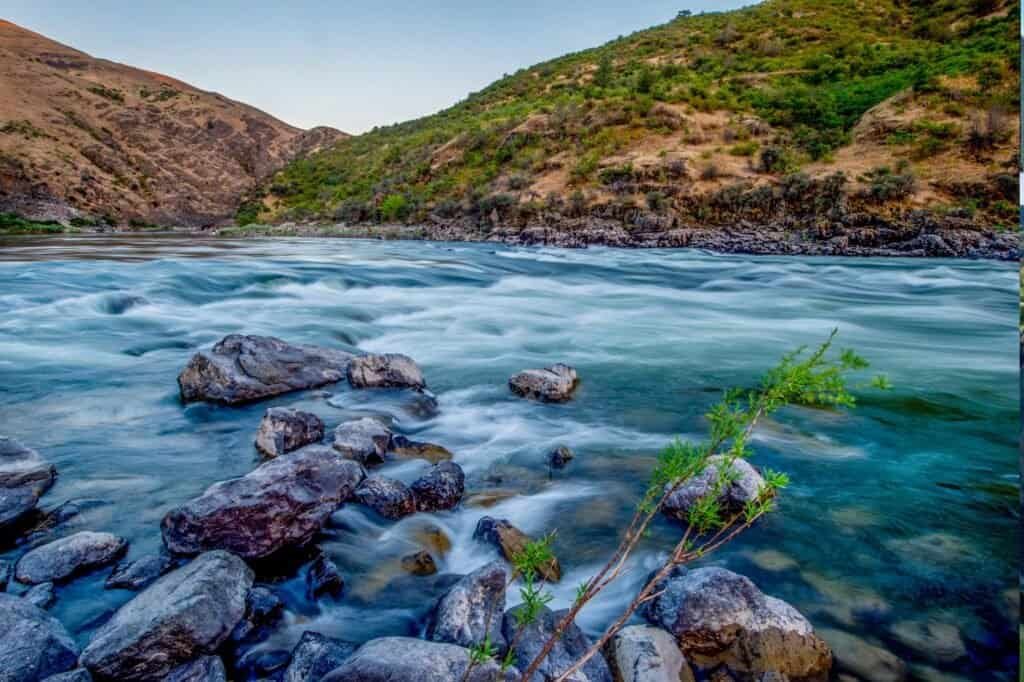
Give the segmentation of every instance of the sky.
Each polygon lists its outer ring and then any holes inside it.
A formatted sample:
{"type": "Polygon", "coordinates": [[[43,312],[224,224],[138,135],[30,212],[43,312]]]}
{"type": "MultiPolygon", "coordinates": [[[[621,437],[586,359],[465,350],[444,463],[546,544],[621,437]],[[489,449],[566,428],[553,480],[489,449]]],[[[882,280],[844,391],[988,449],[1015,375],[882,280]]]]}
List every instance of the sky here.
{"type": "Polygon", "coordinates": [[[0,17],[92,55],[163,73],[255,106],[296,126],[330,125],[352,134],[433,113],[450,105],[508,73],[566,53],[598,45],[625,34],[673,19],[679,10],[716,11],[752,4],[752,0],[644,0],[634,3],[617,0],[569,0],[497,2],[411,0],[364,3],[297,0],[288,3],[230,0],[201,2],[193,0],[4,0],[0,17]]]}

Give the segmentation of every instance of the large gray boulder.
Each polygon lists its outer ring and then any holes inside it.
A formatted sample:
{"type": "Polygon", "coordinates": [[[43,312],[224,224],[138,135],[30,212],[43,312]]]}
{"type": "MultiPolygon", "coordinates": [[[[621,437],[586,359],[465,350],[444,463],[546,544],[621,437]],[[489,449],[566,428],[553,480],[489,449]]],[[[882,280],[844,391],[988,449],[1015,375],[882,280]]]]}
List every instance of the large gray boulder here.
{"type": "MultiPolygon", "coordinates": [[[[515,665],[524,672],[554,633],[557,625],[565,615],[566,611],[554,612],[543,606],[535,621],[520,630],[515,614],[522,606],[512,608],[504,615],[502,629],[505,640],[511,642],[518,636],[518,642],[514,649],[515,665]]],[[[550,682],[570,668],[591,647],[592,642],[575,623],[571,623],[562,634],[529,682],[550,682]]],[[[572,679],[576,682],[613,682],[612,673],[602,654],[598,653],[590,659],[572,679]]]]}
{"type": "Polygon", "coordinates": [[[53,484],[57,471],[54,466],[45,462],[37,452],[8,437],[0,436],[0,531],[18,522],[35,509],[40,497],[53,484]]]}
{"type": "Polygon", "coordinates": [[[268,461],[243,477],[214,484],[200,496],[167,513],[161,524],[165,543],[172,552],[189,555],[212,549],[225,549],[248,559],[259,559],[270,555],[285,547],[303,544],[315,534],[342,502],[348,499],[365,477],[364,469],[356,462],[343,459],[328,447],[310,446],[287,456],[268,461]]]}
{"type": "Polygon", "coordinates": [[[422,372],[416,363],[407,356],[399,354],[371,354],[353,358],[348,367],[347,372],[348,381],[353,388],[408,388],[420,390],[427,387],[422,372]]]}
{"type": "Polygon", "coordinates": [[[357,461],[366,466],[371,466],[383,463],[392,439],[392,433],[386,426],[376,419],[365,417],[341,423],[334,431],[333,447],[345,457],[357,461]]]}
{"type": "Polygon", "coordinates": [[[293,345],[276,338],[233,334],[224,338],[209,351],[200,351],[193,356],[178,378],[181,397],[184,402],[207,401],[232,405],[250,402],[293,391],[317,387],[336,382],[344,378],[352,354],[341,350],[305,345],[293,345]]]}
{"type": "Polygon", "coordinates": [[[173,669],[162,682],[226,682],[227,677],[225,668],[221,659],[216,656],[205,656],[173,669]]]}
{"type": "Polygon", "coordinates": [[[490,662],[474,666],[467,677],[466,670],[470,661],[469,650],[452,644],[438,643],[405,637],[386,637],[372,640],[363,645],[339,667],[324,677],[323,682],[489,682],[518,680],[518,672],[512,669],[502,672],[496,662],[490,662]]]}
{"type": "Polygon", "coordinates": [[[355,492],[355,499],[372,509],[381,516],[390,520],[398,520],[416,512],[416,499],[409,487],[399,481],[381,476],[372,476],[365,479],[355,492]]]}
{"type": "Polygon", "coordinates": [[[613,638],[610,647],[611,664],[618,682],[694,682],[694,675],[672,635],[664,630],[650,626],[636,625],[623,628],[613,638]]]}
{"type": "Polygon", "coordinates": [[[576,370],[568,365],[556,364],[548,368],[540,369],[528,369],[520,372],[511,377],[509,385],[513,393],[522,397],[547,402],[563,402],[569,400],[578,384],[578,376],[576,370]]]}
{"type": "Polygon", "coordinates": [[[126,681],[160,679],[180,665],[201,657],[213,654],[245,614],[246,596],[253,584],[253,573],[241,559],[227,552],[213,551],[198,556],[188,564],[166,575],[121,607],[92,637],[81,656],[81,663],[98,679],[126,681]]]}
{"type": "Polygon", "coordinates": [[[333,639],[312,631],[305,631],[291,653],[291,660],[281,682],[319,682],[326,674],[339,667],[354,653],[359,646],[349,642],[333,639]]]}
{"type": "Polygon", "coordinates": [[[462,468],[454,462],[442,462],[430,468],[428,472],[411,484],[410,488],[415,496],[417,509],[423,512],[430,512],[454,509],[462,499],[465,489],[465,477],[462,468]]]}
{"type": "Polygon", "coordinates": [[[776,672],[797,680],[826,680],[832,665],[832,653],[828,645],[816,635],[809,621],[788,603],[763,594],[748,578],[719,567],[708,567],[689,571],[677,570],[659,585],[660,595],[647,604],[645,615],[651,623],[665,629],[674,636],[686,658],[694,664],[707,669],[723,665],[743,680],[754,679],[768,672],[776,672]]]}
{"type": "Polygon", "coordinates": [[[74,640],[57,620],[30,602],[7,594],[0,594],[0,679],[4,682],[35,682],[49,676],[67,671],[75,667],[78,657],[78,650],[74,640]]]}
{"type": "Polygon", "coordinates": [[[274,407],[267,410],[260,423],[254,445],[260,452],[269,457],[275,457],[321,441],[324,435],[324,425],[321,419],[314,414],[289,408],[274,407]]]}
{"type": "Polygon", "coordinates": [[[87,531],[83,531],[54,541],[33,549],[21,557],[15,568],[15,576],[18,581],[27,584],[37,584],[65,580],[76,574],[111,563],[123,554],[128,544],[126,540],[109,533],[87,531]]]}
{"type": "Polygon", "coordinates": [[[502,654],[507,647],[501,628],[505,605],[508,575],[502,562],[494,561],[479,568],[459,580],[437,603],[427,633],[428,639],[438,642],[446,642],[469,648],[480,645],[490,634],[490,642],[502,654]]]}
{"type": "MultiPolygon", "coordinates": [[[[712,492],[727,462],[726,456],[716,455],[709,458],[703,470],[666,497],[662,506],[663,513],[684,522],[688,521],[690,511],[698,501],[712,492]]],[[[727,474],[728,481],[719,493],[718,501],[724,514],[731,515],[742,511],[747,503],[757,499],[765,483],[764,479],[752,465],[744,459],[737,458],[733,461],[727,474]]]]}

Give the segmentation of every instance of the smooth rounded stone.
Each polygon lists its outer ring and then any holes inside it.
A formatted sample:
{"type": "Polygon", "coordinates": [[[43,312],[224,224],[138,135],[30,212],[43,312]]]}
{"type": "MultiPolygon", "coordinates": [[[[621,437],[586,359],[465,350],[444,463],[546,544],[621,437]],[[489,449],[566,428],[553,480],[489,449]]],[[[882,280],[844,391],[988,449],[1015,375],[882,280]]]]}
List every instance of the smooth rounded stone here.
{"type": "Polygon", "coordinates": [[[306,590],[308,598],[314,601],[323,594],[339,595],[343,590],[345,582],[336,564],[321,553],[311,564],[306,575],[306,590]]]}
{"type": "Polygon", "coordinates": [[[513,669],[502,671],[495,661],[473,666],[472,670],[466,675],[470,660],[470,650],[451,644],[431,642],[407,637],[385,637],[372,640],[364,644],[340,666],[322,678],[322,682],[448,682],[493,682],[518,680],[519,672],[513,669]]]}
{"type": "Polygon", "coordinates": [[[345,457],[356,461],[366,466],[372,466],[382,464],[391,444],[392,434],[389,428],[376,419],[368,417],[343,422],[334,431],[333,448],[345,457]]]}
{"type": "Polygon", "coordinates": [[[305,345],[293,345],[276,338],[233,334],[225,337],[209,351],[198,351],[177,378],[183,402],[206,401],[232,405],[241,404],[298,390],[321,387],[342,380],[353,354],[341,350],[305,345]]]}
{"type": "Polygon", "coordinates": [[[901,621],[892,626],[891,630],[893,637],[906,647],[913,650],[923,658],[941,664],[951,664],[968,655],[967,648],[960,630],[952,623],[901,621]]]}
{"type": "Polygon", "coordinates": [[[408,555],[401,559],[401,565],[403,570],[413,575],[420,576],[427,576],[437,573],[437,566],[431,554],[425,551],[421,551],[408,555]]]}
{"type": "MultiPolygon", "coordinates": [[[[511,561],[516,554],[520,553],[531,540],[529,536],[514,526],[507,520],[485,516],[480,519],[474,531],[473,538],[491,544],[497,548],[506,560],[511,561]]],[[[539,567],[540,577],[549,582],[558,582],[561,577],[561,568],[556,556],[539,567]]]]}
{"type": "Polygon", "coordinates": [[[78,650],[74,640],[57,620],[29,601],[7,594],[0,594],[0,631],[3,635],[0,639],[0,678],[5,682],[32,682],[73,669],[77,664],[78,650]]]}
{"type": "Polygon", "coordinates": [[[574,459],[575,455],[571,449],[565,446],[560,446],[549,453],[548,458],[549,464],[552,468],[561,469],[568,465],[569,462],[574,459]]]}
{"type": "Polygon", "coordinates": [[[502,562],[495,561],[481,567],[463,577],[438,600],[427,631],[427,639],[438,642],[446,642],[472,648],[483,643],[489,634],[491,643],[502,655],[508,646],[502,634],[501,623],[505,609],[508,575],[502,562]]]}
{"type": "Polygon", "coordinates": [[[119,562],[105,582],[105,587],[109,589],[124,589],[136,591],[143,589],[171,569],[174,564],[173,558],[165,551],[161,551],[154,554],[146,555],[134,560],[119,562]]]}
{"type": "Polygon", "coordinates": [[[227,678],[225,667],[221,659],[217,656],[205,656],[179,666],[173,670],[164,678],[162,682],[226,682],[227,678]]]}
{"type": "Polygon", "coordinates": [[[348,367],[347,373],[348,381],[353,388],[398,388],[425,389],[426,385],[421,369],[410,357],[400,354],[371,354],[353,358],[348,367]]]}
{"type": "Polygon", "coordinates": [[[65,580],[78,573],[111,563],[124,553],[127,547],[127,541],[112,534],[88,531],[83,531],[38,547],[30,551],[19,559],[15,568],[15,577],[20,583],[35,584],[65,580]]]}
{"type": "Polygon", "coordinates": [[[251,641],[259,639],[268,627],[276,623],[284,613],[284,603],[274,592],[264,586],[256,586],[249,590],[246,596],[244,616],[232,630],[230,637],[233,642],[251,641]]]}
{"type": "Polygon", "coordinates": [[[622,628],[614,637],[610,646],[611,663],[617,682],[695,682],[694,675],[678,646],[673,636],[663,629],[650,626],[635,625],[622,628]]]}
{"type": "Polygon", "coordinates": [[[578,376],[575,369],[567,365],[559,363],[545,369],[528,369],[515,374],[509,381],[509,385],[513,393],[521,397],[548,402],[561,402],[569,400],[578,384],[578,376]]]}
{"type": "Polygon", "coordinates": [[[81,656],[81,663],[98,678],[129,681],[161,678],[178,666],[199,657],[213,654],[244,616],[247,596],[253,581],[253,572],[239,557],[224,551],[212,551],[200,555],[184,566],[162,577],[121,607],[92,637],[81,656]]]}
{"type": "Polygon", "coordinates": [[[399,481],[381,476],[372,476],[365,479],[355,492],[355,499],[367,506],[386,519],[397,520],[416,512],[416,499],[411,489],[399,481]]]}
{"type": "MultiPolygon", "coordinates": [[[[702,472],[696,475],[666,497],[662,506],[663,513],[684,522],[688,522],[690,509],[701,499],[712,491],[726,462],[726,458],[720,454],[708,458],[707,464],[702,472]]],[[[724,486],[718,500],[723,512],[727,514],[734,514],[742,511],[747,503],[757,499],[765,482],[759,472],[744,459],[736,458],[730,468],[731,481],[724,486]]]]}
{"type": "Polygon", "coordinates": [[[56,602],[56,596],[53,582],[38,583],[21,595],[23,598],[42,609],[47,609],[56,602]]]}
{"type": "Polygon", "coordinates": [[[0,560],[0,592],[4,592],[8,585],[13,574],[14,566],[13,561],[4,560],[0,560]]]}
{"type": "Polygon", "coordinates": [[[304,544],[317,532],[341,503],[349,498],[366,475],[359,463],[340,458],[329,447],[309,446],[284,457],[270,460],[243,477],[214,484],[199,497],[169,512],[163,519],[161,527],[165,544],[173,553],[189,555],[212,549],[226,549],[246,559],[264,558],[286,547],[304,544]]]}
{"type": "Polygon", "coordinates": [[[305,631],[291,653],[291,661],[282,678],[282,682],[318,682],[328,673],[337,668],[354,653],[359,645],[330,638],[312,631],[305,631]]]}
{"type": "Polygon", "coordinates": [[[45,678],[42,682],[92,682],[92,677],[86,669],[82,668],[77,669],[51,676],[45,678]]]}
{"type": "Polygon", "coordinates": [[[436,465],[441,462],[451,460],[453,456],[451,452],[442,446],[430,443],[413,441],[404,436],[396,435],[391,438],[390,449],[391,453],[403,458],[418,459],[424,459],[436,465]]]}
{"type": "Polygon", "coordinates": [[[0,531],[23,520],[25,516],[34,510],[41,496],[53,484],[56,474],[55,467],[43,460],[37,452],[8,437],[0,436],[0,531]]]}
{"type": "Polygon", "coordinates": [[[416,506],[419,511],[426,512],[449,510],[457,506],[462,499],[465,489],[465,476],[461,467],[453,462],[443,462],[434,466],[423,476],[418,479],[411,485],[411,489],[416,499],[416,506]]]}
{"type": "Polygon", "coordinates": [[[260,423],[255,440],[255,447],[267,457],[275,457],[321,441],[324,436],[324,422],[314,414],[294,409],[276,407],[267,409],[260,423]]]}
{"type": "Polygon", "coordinates": [[[648,621],[667,630],[675,637],[685,657],[694,664],[706,669],[722,665],[746,678],[772,671],[803,680],[826,680],[832,664],[832,653],[825,641],[815,634],[809,621],[786,602],[763,594],[748,578],[719,567],[707,567],[689,571],[681,569],[675,571],[659,585],[660,594],[648,604],[645,613],[648,621]]]}
{"type": "MultiPolygon", "coordinates": [[[[524,672],[554,633],[557,625],[568,611],[552,611],[546,607],[542,607],[536,619],[520,630],[514,614],[523,606],[517,606],[506,612],[502,621],[502,632],[506,641],[512,641],[518,638],[514,651],[514,664],[524,672]]],[[[570,668],[594,644],[574,622],[569,625],[555,643],[550,652],[529,682],[550,682],[570,668]]],[[[590,659],[572,679],[576,682],[613,682],[613,676],[603,654],[599,653],[590,659]]]]}
{"type": "Polygon", "coordinates": [[[835,650],[836,667],[839,671],[849,673],[859,678],[873,682],[902,682],[908,678],[906,664],[896,655],[859,637],[843,631],[831,629],[822,629],[820,634],[835,650]]]}

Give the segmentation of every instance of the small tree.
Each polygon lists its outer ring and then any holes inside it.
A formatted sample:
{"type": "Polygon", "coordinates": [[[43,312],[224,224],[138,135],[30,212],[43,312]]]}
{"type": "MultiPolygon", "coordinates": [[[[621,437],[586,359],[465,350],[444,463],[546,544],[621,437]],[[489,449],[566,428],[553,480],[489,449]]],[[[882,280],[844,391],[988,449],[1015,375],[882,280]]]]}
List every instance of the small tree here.
{"type": "Polygon", "coordinates": [[[408,215],[409,207],[409,203],[403,195],[393,194],[385,198],[380,207],[380,213],[383,220],[390,221],[402,220],[408,215]]]}
{"type": "Polygon", "coordinates": [[[613,76],[613,69],[611,56],[605,52],[601,57],[598,63],[598,67],[594,75],[593,81],[596,86],[604,88],[610,86],[613,76]]]}

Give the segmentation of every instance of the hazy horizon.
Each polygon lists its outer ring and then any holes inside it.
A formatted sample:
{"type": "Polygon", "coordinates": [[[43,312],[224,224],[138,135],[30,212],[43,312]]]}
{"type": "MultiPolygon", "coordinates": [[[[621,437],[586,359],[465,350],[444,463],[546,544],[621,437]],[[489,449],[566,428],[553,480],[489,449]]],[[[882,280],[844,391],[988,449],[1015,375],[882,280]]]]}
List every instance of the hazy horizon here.
{"type": "Polygon", "coordinates": [[[289,123],[305,128],[326,124],[353,133],[431,114],[451,105],[507,73],[671,20],[679,10],[718,11],[754,4],[751,0],[653,0],[637,7],[602,0],[586,3],[579,0],[558,3],[530,2],[523,6],[482,7],[458,1],[417,4],[408,0],[357,7],[321,7],[310,0],[302,0],[284,8],[229,1],[210,8],[193,1],[157,7],[112,0],[71,7],[53,0],[11,0],[0,17],[97,57],[159,72],[257,107],[289,123]]]}

